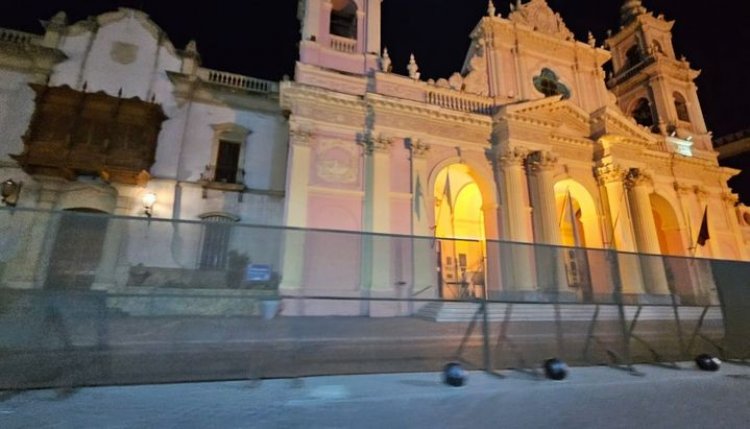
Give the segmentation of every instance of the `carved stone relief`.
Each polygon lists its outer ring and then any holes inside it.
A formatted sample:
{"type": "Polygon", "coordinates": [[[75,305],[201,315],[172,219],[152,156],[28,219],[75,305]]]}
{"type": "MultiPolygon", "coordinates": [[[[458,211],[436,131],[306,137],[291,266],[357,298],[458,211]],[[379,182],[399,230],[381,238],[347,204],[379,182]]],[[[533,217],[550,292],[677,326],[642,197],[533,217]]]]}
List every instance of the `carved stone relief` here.
{"type": "Polygon", "coordinates": [[[509,18],[513,22],[529,26],[540,32],[554,36],[564,40],[570,40],[574,39],[573,33],[569,30],[559,14],[554,12],[549,6],[545,0],[531,0],[530,2],[522,5],[510,14],[509,18]]]}
{"type": "Polygon", "coordinates": [[[317,178],[325,182],[335,184],[344,184],[349,185],[357,182],[359,175],[359,160],[358,151],[349,144],[342,142],[328,141],[319,143],[316,148],[316,160],[315,171],[317,178]]]}

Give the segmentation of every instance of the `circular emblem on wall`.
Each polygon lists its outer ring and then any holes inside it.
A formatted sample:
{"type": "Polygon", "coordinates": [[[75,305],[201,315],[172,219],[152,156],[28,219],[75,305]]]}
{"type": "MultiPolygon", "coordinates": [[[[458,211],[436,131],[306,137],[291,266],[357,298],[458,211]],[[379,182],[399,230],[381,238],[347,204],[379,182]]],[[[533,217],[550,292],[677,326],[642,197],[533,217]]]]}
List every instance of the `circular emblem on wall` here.
{"type": "Polygon", "coordinates": [[[121,42],[114,42],[111,47],[110,54],[111,58],[117,63],[124,65],[130,64],[136,61],[138,53],[138,46],[129,43],[121,42]]]}
{"type": "Polygon", "coordinates": [[[333,142],[322,143],[318,148],[317,153],[317,158],[316,173],[319,178],[329,183],[348,184],[356,183],[358,178],[358,167],[356,154],[351,151],[353,150],[344,144],[333,142]]]}

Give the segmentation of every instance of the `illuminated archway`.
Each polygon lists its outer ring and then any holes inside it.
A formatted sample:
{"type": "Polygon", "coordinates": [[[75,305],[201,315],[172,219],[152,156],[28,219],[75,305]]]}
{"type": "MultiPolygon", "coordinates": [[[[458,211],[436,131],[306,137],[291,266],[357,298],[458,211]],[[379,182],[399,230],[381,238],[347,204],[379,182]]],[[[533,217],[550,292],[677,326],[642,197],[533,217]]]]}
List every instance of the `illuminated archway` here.
{"type": "Polygon", "coordinates": [[[594,248],[599,248],[603,246],[597,207],[594,199],[586,188],[578,182],[572,179],[559,180],[555,185],[555,194],[558,225],[561,235],[561,245],[594,248]]]}
{"type": "Polygon", "coordinates": [[[663,197],[656,193],[652,193],[650,197],[661,253],[665,255],[687,255],[686,248],[683,242],[680,224],[674,210],[669,202],[663,197]]]}
{"type": "Polygon", "coordinates": [[[435,236],[438,240],[438,261],[443,298],[463,298],[469,296],[479,296],[484,283],[485,223],[482,193],[470,167],[464,164],[451,164],[440,170],[436,177],[434,190],[435,206],[435,236]]]}

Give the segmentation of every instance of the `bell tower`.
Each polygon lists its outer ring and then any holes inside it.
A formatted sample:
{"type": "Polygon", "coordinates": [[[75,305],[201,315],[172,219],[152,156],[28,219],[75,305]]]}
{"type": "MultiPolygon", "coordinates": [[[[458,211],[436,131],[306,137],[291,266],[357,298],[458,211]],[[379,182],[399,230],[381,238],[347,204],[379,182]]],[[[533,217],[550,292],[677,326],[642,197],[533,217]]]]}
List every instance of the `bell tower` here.
{"type": "Polygon", "coordinates": [[[617,97],[620,108],[639,123],[654,132],[692,142],[696,149],[712,150],[711,137],[707,130],[694,81],[700,75],[700,71],[691,69],[689,62],[683,57],[677,60],[672,43],[672,29],[675,21],[666,21],[663,15],[655,16],[642,5],[640,0],[626,0],[621,9],[620,30],[607,39],[607,46],[612,50],[613,75],[606,84],[617,97]]]}
{"type": "Polygon", "coordinates": [[[381,47],[381,0],[299,0],[298,9],[298,17],[301,22],[302,40],[300,44],[300,63],[353,74],[363,75],[376,68],[381,47]]]}

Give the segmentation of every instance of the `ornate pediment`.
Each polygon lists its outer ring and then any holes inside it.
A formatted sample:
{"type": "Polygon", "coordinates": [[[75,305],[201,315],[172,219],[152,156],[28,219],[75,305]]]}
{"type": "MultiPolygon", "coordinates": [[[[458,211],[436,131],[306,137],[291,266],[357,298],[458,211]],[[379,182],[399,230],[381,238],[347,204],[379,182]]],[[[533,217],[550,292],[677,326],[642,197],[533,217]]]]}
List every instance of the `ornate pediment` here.
{"type": "Polygon", "coordinates": [[[522,120],[535,122],[539,125],[555,129],[565,135],[573,135],[581,137],[588,137],[591,133],[591,128],[589,116],[586,112],[574,104],[567,100],[561,100],[561,96],[557,96],[533,101],[510,105],[501,111],[501,115],[522,120]]]}
{"type": "Polygon", "coordinates": [[[633,119],[624,115],[618,110],[608,107],[600,109],[592,114],[593,131],[593,137],[597,139],[603,136],[610,136],[617,137],[618,140],[650,145],[657,143],[658,137],[642,126],[637,124],[633,119]]]}
{"type": "Polygon", "coordinates": [[[528,3],[524,4],[518,3],[510,14],[509,19],[513,22],[529,26],[540,32],[556,37],[563,40],[574,40],[574,34],[569,30],[559,14],[553,11],[549,6],[545,0],[532,0],[528,3]]]}

